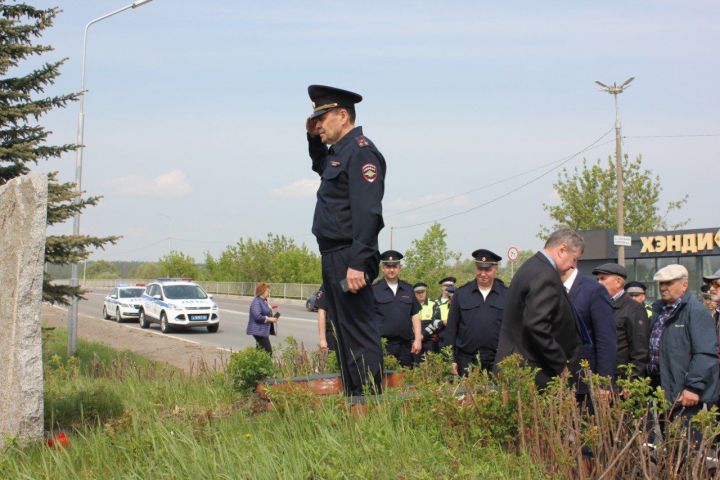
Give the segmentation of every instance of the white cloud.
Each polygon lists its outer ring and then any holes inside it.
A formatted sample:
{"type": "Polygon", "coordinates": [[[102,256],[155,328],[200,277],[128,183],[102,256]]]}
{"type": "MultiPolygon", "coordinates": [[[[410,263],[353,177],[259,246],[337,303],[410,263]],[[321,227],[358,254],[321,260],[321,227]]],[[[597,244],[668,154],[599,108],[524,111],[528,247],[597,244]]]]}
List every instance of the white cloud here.
{"type": "Polygon", "coordinates": [[[177,170],[173,170],[166,173],[150,178],[135,175],[122,177],[111,180],[112,187],[119,193],[127,195],[150,197],[177,198],[185,196],[192,191],[192,187],[189,182],[184,172],[177,170]]]}
{"type": "Polygon", "coordinates": [[[320,179],[313,179],[303,178],[288,185],[276,188],[271,190],[270,194],[272,197],[283,198],[310,198],[314,197],[320,184],[320,179]]]}

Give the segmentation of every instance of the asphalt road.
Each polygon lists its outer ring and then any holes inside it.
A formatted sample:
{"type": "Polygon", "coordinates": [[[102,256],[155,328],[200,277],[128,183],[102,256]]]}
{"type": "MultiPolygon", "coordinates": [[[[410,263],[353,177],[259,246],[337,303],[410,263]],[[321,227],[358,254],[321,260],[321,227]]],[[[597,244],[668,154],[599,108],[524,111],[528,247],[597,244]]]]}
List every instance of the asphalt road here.
{"type": "MultiPolygon", "coordinates": [[[[217,333],[209,333],[204,326],[168,334],[182,340],[218,347],[236,350],[256,345],[254,339],[245,333],[248,320],[248,314],[251,298],[214,295],[213,300],[218,304],[220,311],[220,326],[217,333]]],[[[316,349],[318,344],[318,333],[316,313],[307,311],[303,305],[293,304],[286,300],[271,298],[270,304],[278,307],[281,317],[277,325],[278,336],[271,336],[271,344],[278,345],[288,336],[292,336],[299,342],[304,342],[306,349],[316,349]]],[[[93,290],[86,293],[87,300],[79,302],[79,322],[88,321],[99,321],[114,323],[114,320],[103,320],[102,315],[103,300],[108,292],[93,290]]],[[[114,324],[119,328],[140,328],[136,320],[130,320],[120,324],[114,324]]],[[[152,324],[149,330],[162,336],[158,324],[152,324]]]]}

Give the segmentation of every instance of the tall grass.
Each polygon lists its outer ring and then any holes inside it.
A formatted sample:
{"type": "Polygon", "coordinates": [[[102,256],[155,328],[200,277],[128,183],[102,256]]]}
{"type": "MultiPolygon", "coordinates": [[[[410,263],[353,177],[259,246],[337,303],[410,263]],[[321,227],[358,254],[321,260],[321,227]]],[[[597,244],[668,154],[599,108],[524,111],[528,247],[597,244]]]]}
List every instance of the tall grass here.
{"type": "Polygon", "coordinates": [[[45,339],[46,390],[53,399],[49,404],[56,411],[47,425],[49,435],[61,429],[71,437],[67,448],[50,448],[43,443],[22,446],[12,441],[0,454],[0,479],[68,478],[93,479],[201,478],[205,479],[346,478],[350,479],[523,478],[543,478],[543,471],[522,455],[506,452],[489,443],[473,444],[454,434],[452,426],[436,421],[424,426],[408,412],[408,401],[392,394],[371,405],[369,414],[360,418],[353,416],[342,397],[334,396],[309,401],[303,396],[274,397],[277,408],[267,412],[251,397],[234,392],[222,373],[190,377],[175,369],[150,362],[130,354],[115,352],[97,344],[80,342],[78,360],[63,357],[65,331],[59,329],[48,333],[45,339]],[[82,413],[88,410],[82,393],[102,391],[106,401],[121,408],[106,415],[79,415],[76,407],[64,405],[67,395],[79,396],[82,413]],[[63,424],[56,420],[64,415],[63,424]]]}

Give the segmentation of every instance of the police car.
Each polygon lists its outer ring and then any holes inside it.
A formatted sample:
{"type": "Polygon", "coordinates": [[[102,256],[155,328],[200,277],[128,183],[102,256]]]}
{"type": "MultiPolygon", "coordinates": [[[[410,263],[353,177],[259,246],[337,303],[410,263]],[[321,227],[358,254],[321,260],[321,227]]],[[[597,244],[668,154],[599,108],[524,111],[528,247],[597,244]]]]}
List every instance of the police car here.
{"type": "Polygon", "coordinates": [[[144,290],[144,285],[127,286],[123,284],[119,284],[108,293],[103,302],[103,310],[102,315],[104,319],[114,318],[116,322],[121,322],[127,319],[137,319],[139,315],[141,300],[144,290]]]}
{"type": "Polygon", "coordinates": [[[198,285],[190,279],[181,279],[161,278],[147,285],[142,296],[139,318],[140,328],[149,328],[151,323],[159,323],[162,333],[169,333],[175,328],[206,327],[209,332],[217,332],[219,328],[219,308],[208,294],[198,285]]]}

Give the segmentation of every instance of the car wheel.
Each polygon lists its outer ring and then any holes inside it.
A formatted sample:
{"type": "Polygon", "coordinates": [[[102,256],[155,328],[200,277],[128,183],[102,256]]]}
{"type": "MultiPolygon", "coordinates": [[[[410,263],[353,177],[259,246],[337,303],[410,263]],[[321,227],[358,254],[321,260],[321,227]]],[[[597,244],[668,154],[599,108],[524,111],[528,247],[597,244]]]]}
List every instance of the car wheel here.
{"type": "Polygon", "coordinates": [[[115,320],[118,323],[122,323],[123,321],[119,307],[117,309],[116,307],[115,320]]]}
{"type": "Polygon", "coordinates": [[[161,332],[166,334],[171,332],[173,330],[172,329],[168,322],[167,316],[165,312],[162,312],[161,315],[160,322],[160,326],[161,332]]]}
{"type": "Polygon", "coordinates": [[[208,332],[212,333],[216,333],[218,331],[219,327],[219,322],[218,324],[210,325],[207,326],[207,328],[208,332]]]}
{"type": "Polygon", "coordinates": [[[102,315],[105,320],[112,318],[108,315],[106,306],[104,304],[103,309],[102,315]]]}
{"type": "Polygon", "coordinates": [[[312,311],[312,305],[310,301],[308,301],[310,300],[306,301],[306,310],[308,311],[312,311]]]}
{"type": "Polygon", "coordinates": [[[141,309],[139,313],[139,322],[140,328],[146,329],[149,328],[150,324],[146,317],[143,309],[141,309]]]}

